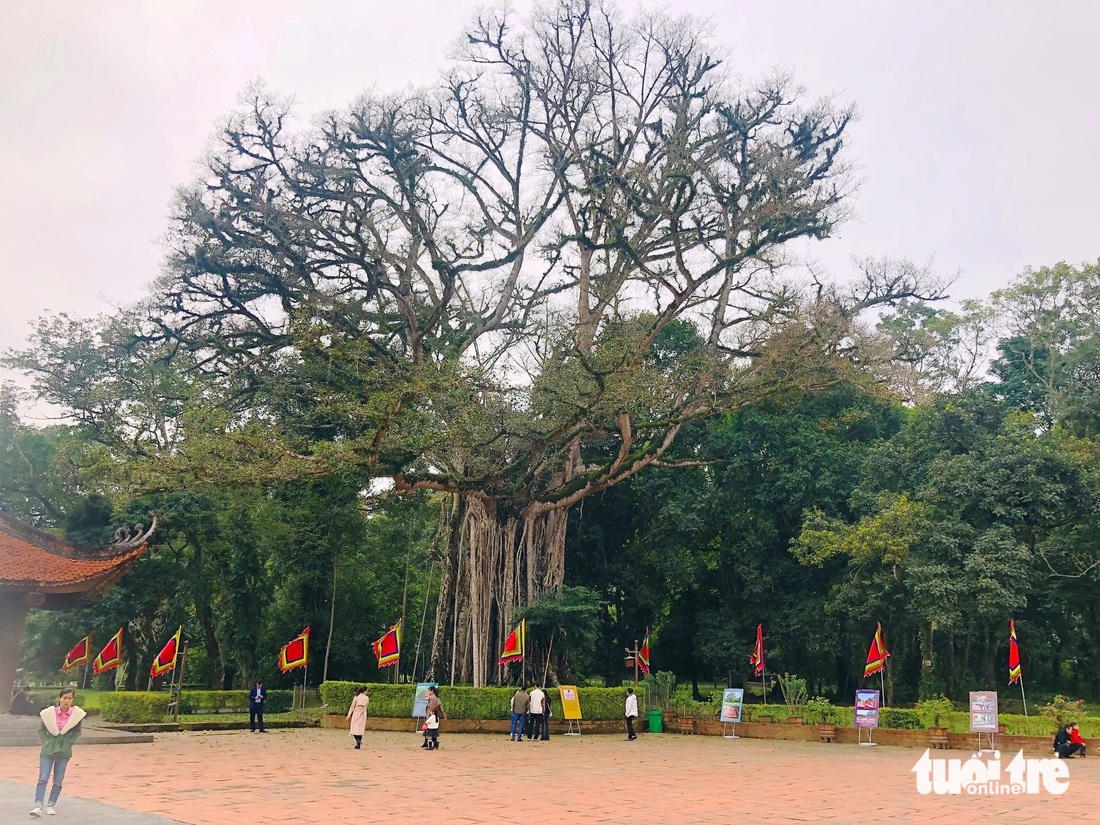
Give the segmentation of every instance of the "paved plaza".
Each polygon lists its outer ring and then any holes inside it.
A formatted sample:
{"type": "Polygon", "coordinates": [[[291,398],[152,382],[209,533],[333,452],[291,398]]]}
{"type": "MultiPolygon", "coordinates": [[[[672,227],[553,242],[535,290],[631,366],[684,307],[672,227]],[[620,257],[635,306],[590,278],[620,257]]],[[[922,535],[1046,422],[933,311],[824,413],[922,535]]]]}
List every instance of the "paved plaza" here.
{"type": "MultiPolygon", "coordinates": [[[[733,820],[774,823],[826,822],[1100,822],[1100,757],[1069,762],[1070,780],[1067,793],[987,797],[919,795],[911,769],[923,752],[914,749],[672,735],[642,735],[634,743],[611,735],[557,736],[548,742],[510,743],[506,735],[443,735],[439,752],[422,751],[416,733],[368,732],[358,752],[344,731],[299,729],[256,734],[246,732],[158,734],[153,744],[76,746],[55,821],[99,825],[167,825],[171,822],[265,825],[269,823],[513,823],[525,825],[589,823],[727,823],[733,820]]],[[[29,821],[37,763],[37,748],[0,747],[0,823],[29,821]]],[[[947,751],[943,757],[967,758],[967,751],[947,751]]]]}

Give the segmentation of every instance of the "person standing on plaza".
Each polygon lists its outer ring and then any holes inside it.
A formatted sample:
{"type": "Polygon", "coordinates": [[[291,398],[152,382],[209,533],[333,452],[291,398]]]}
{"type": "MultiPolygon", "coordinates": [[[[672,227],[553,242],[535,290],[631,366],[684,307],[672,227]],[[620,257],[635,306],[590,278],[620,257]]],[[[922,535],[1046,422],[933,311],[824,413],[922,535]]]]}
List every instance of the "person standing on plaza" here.
{"type": "Polygon", "coordinates": [[[637,738],[633,725],[634,719],[638,718],[638,709],[637,698],[634,692],[633,688],[628,688],[625,703],[625,715],[628,737],[628,742],[637,738]]]}
{"type": "Polygon", "coordinates": [[[257,732],[257,723],[260,734],[266,732],[263,719],[264,701],[266,697],[266,688],[261,679],[257,679],[255,685],[250,691],[249,700],[250,728],[253,733],[257,732]]]}
{"type": "Polygon", "coordinates": [[[45,803],[45,813],[50,816],[57,814],[54,808],[60,795],[67,766],[72,756],[72,746],[81,736],[81,724],[87,712],[73,704],[75,697],[72,687],[60,690],[58,705],[43,709],[39,715],[42,724],[38,731],[41,744],[38,782],[36,787],[34,808],[30,812],[31,817],[41,817],[45,803]],[[53,783],[47,804],[45,792],[52,771],[53,783]]]}
{"type": "Polygon", "coordinates": [[[426,717],[424,733],[424,743],[421,747],[427,749],[438,749],[438,734],[439,722],[447,718],[446,714],[444,710],[436,687],[433,685],[428,688],[426,711],[426,717]],[[427,725],[427,717],[435,717],[434,735],[429,737],[427,725]]]}
{"type": "Polygon", "coordinates": [[[437,716],[433,712],[429,714],[425,721],[424,728],[426,740],[425,743],[427,749],[439,749],[438,737],[439,721],[437,716]]]}
{"type": "Polygon", "coordinates": [[[549,724],[552,717],[551,700],[549,694],[546,694],[544,701],[543,723],[542,734],[542,741],[549,741],[549,724]]]}
{"type": "Polygon", "coordinates": [[[544,715],[544,704],[546,701],[546,695],[539,685],[535,685],[530,693],[530,711],[532,723],[532,729],[530,733],[530,737],[535,740],[539,740],[541,737],[544,715]]]}
{"type": "Polygon", "coordinates": [[[358,689],[351,703],[347,716],[350,721],[349,733],[355,740],[354,749],[360,749],[362,740],[365,730],[369,697],[367,689],[364,685],[358,689]]]}
{"type": "Polygon", "coordinates": [[[526,716],[530,705],[530,697],[523,685],[516,689],[510,702],[511,719],[510,730],[510,741],[522,741],[525,725],[526,716]]]}

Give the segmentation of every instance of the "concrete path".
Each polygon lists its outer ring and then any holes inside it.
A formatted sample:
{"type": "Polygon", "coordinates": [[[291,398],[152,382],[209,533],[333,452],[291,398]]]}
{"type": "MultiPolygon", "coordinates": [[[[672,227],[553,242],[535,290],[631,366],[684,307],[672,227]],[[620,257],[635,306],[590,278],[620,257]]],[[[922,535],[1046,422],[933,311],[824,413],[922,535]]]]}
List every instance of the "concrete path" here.
{"type": "MultiPolygon", "coordinates": [[[[179,825],[178,821],[74,797],[63,791],[57,806],[57,817],[42,817],[42,822],[65,823],[77,823],[81,825],[179,825]]],[[[28,814],[33,806],[33,784],[29,787],[5,780],[0,780],[0,823],[35,822],[28,814]]]]}
{"type": "MultiPolygon", "coordinates": [[[[111,748],[75,748],[63,799],[69,805],[76,796],[195,825],[249,823],[490,823],[547,825],[667,823],[705,825],[737,821],[773,823],[826,822],[1100,822],[1100,756],[1067,762],[1071,784],[1063,795],[936,796],[918,794],[913,769],[923,750],[693,736],[643,734],[634,743],[617,736],[554,737],[550,742],[511,743],[504,735],[448,735],[444,729],[440,751],[423,751],[415,733],[368,732],[358,752],[345,732],[315,729],[276,731],[263,735],[240,732],[162,734],[153,744],[111,748]]],[[[24,786],[13,812],[4,796],[0,823],[26,821],[38,752],[33,748],[0,748],[0,777],[24,786]]],[[[946,751],[935,758],[967,759],[967,752],[946,751]]]]}

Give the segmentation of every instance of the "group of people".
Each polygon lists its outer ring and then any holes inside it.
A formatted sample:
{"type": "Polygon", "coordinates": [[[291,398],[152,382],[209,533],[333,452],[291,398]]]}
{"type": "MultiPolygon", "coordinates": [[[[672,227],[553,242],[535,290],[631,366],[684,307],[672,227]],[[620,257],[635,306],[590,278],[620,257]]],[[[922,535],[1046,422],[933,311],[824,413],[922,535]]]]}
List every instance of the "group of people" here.
{"type": "Polygon", "coordinates": [[[1053,749],[1057,757],[1064,759],[1074,758],[1075,754],[1079,753],[1082,758],[1086,757],[1086,746],[1080,734],[1078,722],[1069,722],[1060,727],[1054,738],[1053,749]]]}
{"type": "Polygon", "coordinates": [[[527,740],[549,740],[549,724],[552,714],[550,698],[539,684],[529,688],[525,685],[517,688],[510,701],[511,720],[510,725],[510,741],[524,741],[525,731],[527,740]]]}
{"type": "MultiPolygon", "coordinates": [[[[422,727],[423,739],[422,748],[432,750],[439,748],[439,721],[446,718],[437,690],[433,685],[428,690],[425,711],[426,716],[422,727]]],[[[370,701],[367,686],[358,688],[353,698],[346,717],[349,721],[349,734],[355,740],[354,749],[361,749],[362,740],[366,727],[367,713],[370,701]]]]}

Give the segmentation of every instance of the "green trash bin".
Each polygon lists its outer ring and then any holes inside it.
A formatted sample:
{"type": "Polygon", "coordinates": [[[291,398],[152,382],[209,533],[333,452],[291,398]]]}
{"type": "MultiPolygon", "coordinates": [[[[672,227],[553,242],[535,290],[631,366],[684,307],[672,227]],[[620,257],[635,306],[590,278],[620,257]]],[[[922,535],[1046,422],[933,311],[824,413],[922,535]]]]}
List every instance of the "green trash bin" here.
{"type": "Polygon", "coordinates": [[[654,733],[658,733],[662,732],[663,715],[661,710],[649,710],[648,714],[649,732],[654,733]]]}

